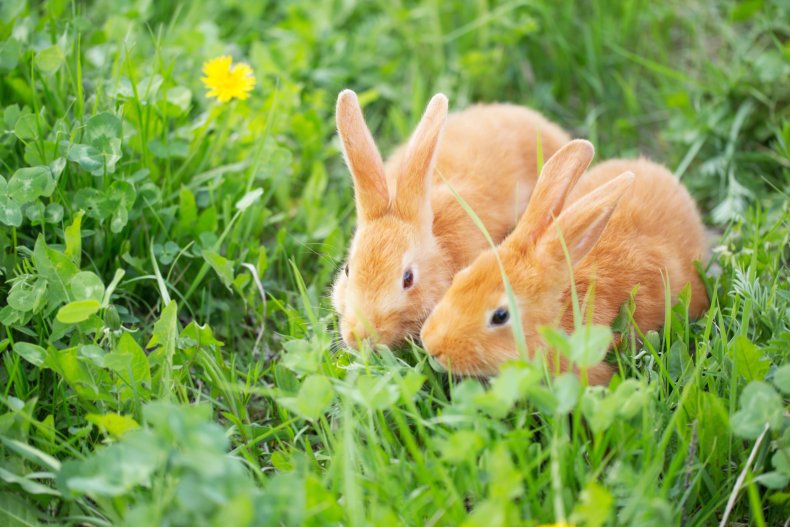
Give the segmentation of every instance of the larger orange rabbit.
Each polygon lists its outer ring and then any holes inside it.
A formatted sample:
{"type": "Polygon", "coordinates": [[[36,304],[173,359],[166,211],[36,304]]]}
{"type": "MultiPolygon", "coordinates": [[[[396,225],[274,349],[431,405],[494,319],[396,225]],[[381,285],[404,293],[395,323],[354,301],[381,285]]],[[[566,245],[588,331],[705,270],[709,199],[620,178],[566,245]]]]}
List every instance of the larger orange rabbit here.
{"type": "Polygon", "coordinates": [[[354,181],[357,216],[357,229],[349,250],[348,261],[337,277],[332,296],[334,305],[340,316],[341,335],[348,345],[355,346],[364,339],[391,345],[418,334],[423,321],[450,284],[453,274],[468,264],[488,246],[486,240],[455,198],[447,183],[474,208],[495,240],[500,241],[511,231],[525,208],[537,179],[538,140],[547,158],[570,139],[566,133],[534,111],[514,105],[478,105],[447,118],[448,102],[442,93],[433,97],[412,137],[384,163],[365,123],[356,95],[350,89],[339,93],[336,116],[338,131],[347,163],[354,181]]]}
{"type": "MultiPolygon", "coordinates": [[[[642,331],[659,328],[665,319],[665,278],[669,282],[672,301],[686,284],[691,284],[690,316],[699,317],[708,307],[707,293],[693,263],[704,255],[704,229],[696,205],[681,183],[664,167],[644,159],[605,161],[582,177],[595,152],[589,141],[575,140],[563,147],[546,163],[529,205],[514,232],[494,250],[483,252],[472,265],[455,275],[452,285],[422,327],[421,337],[425,349],[456,374],[493,375],[503,361],[519,356],[510,324],[522,324],[530,354],[545,346],[537,329],[543,325],[557,325],[569,331],[574,327],[570,296],[570,276],[562,239],[569,254],[579,298],[594,284],[592,319],[594,323],[610,325],[637,285],[635,321],[642,331]],[[501,261],[515,294],[520,320],[512,320],[497,258],[501,261]]],[[[600,364],[588,370],[590,383],[607,383],[612,373],[610,365],[600,364]]],[[[569,366],[549,349],[550,362],[565,371],[569,366]]]]}

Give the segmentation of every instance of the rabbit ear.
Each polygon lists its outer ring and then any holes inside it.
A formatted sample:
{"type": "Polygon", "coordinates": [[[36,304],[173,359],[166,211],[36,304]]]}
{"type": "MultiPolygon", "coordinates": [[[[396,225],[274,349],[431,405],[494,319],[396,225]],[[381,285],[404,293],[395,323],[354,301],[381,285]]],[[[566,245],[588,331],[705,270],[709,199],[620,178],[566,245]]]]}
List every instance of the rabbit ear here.
{"type": "Polygon", "coordinates": [[[389,205],[389,197],[382,159],[364,119],[357,96],[352,90],[342,90],[338,97],[336,111],[336,120],[346,162],[352,175],[354,182],[358,219],[373,219],[381,216],[387,212],[389,205]]]}
{"type": "Polygon", "coordinates": [[[563,208],[565,199],[589,165],[594,155],[594,147],[589,141],[578,139],[568,143],[557,151],[544,165],[526,208],[513,233],[512,237],[518,245],[533,246],[536,240],[546,229],[563,208]]]}
{"type": "Polygon", "coordinates": [[[562,244],[563,239],[573,265],[577,264],[595,245],[604,231],[620,199],[634,182],[635,177],[632,172],[625,172],[580,199],[564,210],[538,241],[538,250],[550,261],[560,265],[565,259],[565,253],[562,244]]]}
{"type": "Polygon", "coordinates": [[[431,99],[421,120],[410,140],[406,149],[400,174],[397,179],[395,193],[395,211],[401,217],[408,220],[414,220],[430,206],[430,188],[432,173],[438,147],[447,116],[448,110],[448,100],[444,94],[438,93],[431,99]]]}

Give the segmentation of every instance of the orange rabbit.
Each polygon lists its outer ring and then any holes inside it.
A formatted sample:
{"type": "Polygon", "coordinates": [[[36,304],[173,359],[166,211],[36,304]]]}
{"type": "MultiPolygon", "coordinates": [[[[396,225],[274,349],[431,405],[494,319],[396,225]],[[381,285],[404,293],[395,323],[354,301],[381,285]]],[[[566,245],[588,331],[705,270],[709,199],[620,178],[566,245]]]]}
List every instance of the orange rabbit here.
{"type": "Polygon", "coordinates": [[[345,157],[354,182],[358,226],[349,250],[347,263],[338,274],[332,294],[333,303],[340,317],[341,336],[351,347],[366,339],[389,345],[418,334],[423,321],[450,284],[453,274],[468,264],[489,245],[444,182],[449,183],[477,212],[493,238],[499,242],[513,229],[527,203],[537,178],[537,147],[539,133],[543,152],[548,157],[571,139],[563,130],[530,109],[506,104],[477,105],[447,118],[448,102],[442,93],[433,97],[409,142],[399,148],[384,164],[365,122],[356,95],[345,89],[338,97],[336,119],[345,157]]]}
{"type": "MultiPolygon", "coordinates": [[[[537,330],[542,325],[558,325],[569,332],[575,326],[570,301],[570,275],[561,238],[567,247],[580,300],[594,282],[593,323],[610,325],[637,284],[635,320],[642,332],[660,327],[664,320],[664,277],[668,278],[673,302],[685,284],[691,283],[690,315],[698,318],[708,307],[708,298],[703,284],[695,269],[693,262],[703,256],[705,248],[704,230],[698,210],[688,192],[665,167],[644,159],[606,161],[583,175],[595,152],[588,141],[575,140],[560,149],[545,165],[530,202],[516,229],[496,249],[483,252],[472,265],[455,275],[452,285],[422,327],[421,337],[425,349],[456,374],[493,375],[503,361],[518,357],[503,280],[496,258],[498,254],[513,290],[530,354],[545,346],[537,330]]],[[[613,372],[608,364],[598,364],[587,371],[591,383],[607,383],[613,372]]],[[[561,372],[569,369],[565,361],[548,350],[549,364],[559,364],[561,372]]]]}

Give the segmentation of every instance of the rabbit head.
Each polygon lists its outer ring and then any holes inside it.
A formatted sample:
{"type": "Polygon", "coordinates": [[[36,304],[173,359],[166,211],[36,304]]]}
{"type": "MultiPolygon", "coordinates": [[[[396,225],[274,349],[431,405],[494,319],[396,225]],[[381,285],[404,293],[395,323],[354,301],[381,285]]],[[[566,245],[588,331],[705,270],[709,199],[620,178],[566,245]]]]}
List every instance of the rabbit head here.
{"type": "Polygon", "coordinates": [[[432,230],[433,213],[430,200],[431,178],[437,152],[448,111],[448,100],[443,94],[437,94],[431,99],[419,124],[396,163],[385,165],[365,122],[356,94],[348,89],[339,94],[336,113],[337,126],[347,165],[353,178],[357,217],[357,228],[348,253],[347,261],[337,275],[332,294],[333,304],[339,315],[341,336],[348,345],[356,347],[363,340],[390,345],[396,344],[406,336],[417,334],[424,319],[450,283],[450,271],[443,252],[432,230]]]}

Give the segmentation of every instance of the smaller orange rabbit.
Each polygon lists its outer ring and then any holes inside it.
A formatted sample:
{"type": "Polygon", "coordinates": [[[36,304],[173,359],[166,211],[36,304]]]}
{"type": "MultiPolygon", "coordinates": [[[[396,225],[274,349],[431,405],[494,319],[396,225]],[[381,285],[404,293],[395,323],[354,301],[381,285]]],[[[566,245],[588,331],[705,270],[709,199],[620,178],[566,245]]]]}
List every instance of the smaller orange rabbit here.
{"type": "MultiPolygon", "coordinates": [[[[668,278],[673,302],[685,284],[691,283],[690,316],[699,317],[710,303],[693,263],[704,255],[705,241],[704,230],[698,210],[688,192],[665,167],[644,159],[604,161],[582,177],[595,152],[588,141],[574,140],[559,150],[545,165],[526,210],[513,233],[494,250],[483,252],[470,266],[455,275],[451,286],[424,324],[420,335],[425,349],[456,374],[493,375],[503,361],[518,357],[506,294],[496,256],[500,259],[514,291],[529,353],[546,347],[537,329],[544,325],[557,325],[570,332],[574,325],[570,296],[570,275],[562,242],[563,238],[573,266],[574,277],[580,300],[594,282],[593,323],[610,325],[629,296],[633,287],[639,285],[634,318],[642,332],[660,327],[664,320],[664,280],[668,278]]],[[[599,364],[587,371],[590,383],[607,384],[613,372],[610,365],[599,364]]],[[[561,372],[569,368],[565,360],[547,349],[550,362],[558,361],[561,372]]]]}

